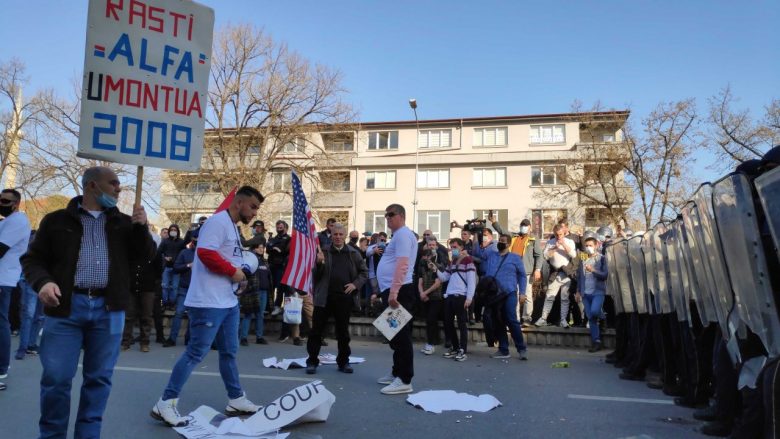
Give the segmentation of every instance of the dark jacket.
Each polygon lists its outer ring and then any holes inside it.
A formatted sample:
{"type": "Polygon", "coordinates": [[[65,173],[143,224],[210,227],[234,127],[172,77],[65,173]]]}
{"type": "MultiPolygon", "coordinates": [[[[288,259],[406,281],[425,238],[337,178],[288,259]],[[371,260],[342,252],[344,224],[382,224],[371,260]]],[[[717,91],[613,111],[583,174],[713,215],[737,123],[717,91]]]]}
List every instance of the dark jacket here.
{"type": "Polygon", "coordinates": [[[177,237],[177,239],[168,238],[162,241],[157,251],[161,254],[161,259],[166,267],[172,268],[176,259],[181,251],[185,248],[185,241],[182,239],[177,237]],[[169,261],[166,261],[164,257],[168,257],[173,258],[169,261]]]}
{"type": "Polygon", "coordinates": [[[267,242],[267,239],[264,234],[260,233],[260,234],[253,235],[251,239],[245,239],[241,235],[242,246],[247,248],[251,248],[256,246],[263,245],[265,246],[267,242]]]}
{"type": "Polygon", "coordinates": [[[180,275],[179,282],[179,288],[188,288],[191,281],[191,266],[187,265],[194,262],[195,253],[195,249],[186,248],[180,252],[174,263],[173,270],[180,275]]]}
{"type": "MultiPolygon", "coordinates": [[[[315,286],[314,285],[313,305],[321,307],[326,306],[329,290],[331,266],[331,259],[330,248],[322,250],[325,256],[324,263],[316,265],[313,273],[315,286]]],[[[352,263],[349,268],[351,283],[355,284],[356,290],[351,294],[355,294],[360,291],[368,276],[368,270],[360,252],[345,244],[345,248],[349,253],[350,259],[352,263]]]]}
{"type": "Polygon", "coordinates": [[[264,258],[259,257],[255,254],[258,260],[258,268],[255,273],[247,278],[249,283],[247,287],[246,291],[256,292],[262,290],[268,292],[273,289],[273,281],[272,274],[264,258]]]}
{"type": "MultiPolygon", "coordinates": [[[[70,316],[71,296],[73,289],[83,230],[82,224],[79,218],[79,206],[83,197],[79,196],[72,199],[66,208],[47,214],[43,219],[28,252],[21,259],[25,278],[35,291],[39,291],[44,284],[51,282],[57,283],[61,293],[60,304],[56,307],[44,307],[46,315],[57,317],[66,317],[70,316]]],[[[146,225],[132,224],[130,216],[123,214],[116,208],[106,209],[106,232],[110,265],[105,301],[108,311],[124,310],[129,302],[130,284],[130,261],[155,257],[155,244],[146,225]]]]}
{"type": "Polygon", "coordinates": [[[143,292],[153,292],[157,291],[161,284],[161,280],[163,269],[161,255],[158,251],[154,258],[143,260],[132,261],[131,266],[132,272],[131,293],[136,294],[143,292]]]}
{"type": "Polygon", "coordinates": [[[266,247],[266,252],[268,255],[268,261],[269,265],[278,265],[285,266],[287,263],[289,252],[289,246],[291,238],[289,234],[285,233],[286,234],[278,234],[268,240],[266,247]],[[273,250],[277,247],[280,251],[273,250]]]}
{"type": "Polygon", "coordinates": [[[326,229],[318,233],[318,238],[320,247],[324,249],[325,248],[330,246],[332,242],[331,234],[329,230],[327,229],[326,229]]]}

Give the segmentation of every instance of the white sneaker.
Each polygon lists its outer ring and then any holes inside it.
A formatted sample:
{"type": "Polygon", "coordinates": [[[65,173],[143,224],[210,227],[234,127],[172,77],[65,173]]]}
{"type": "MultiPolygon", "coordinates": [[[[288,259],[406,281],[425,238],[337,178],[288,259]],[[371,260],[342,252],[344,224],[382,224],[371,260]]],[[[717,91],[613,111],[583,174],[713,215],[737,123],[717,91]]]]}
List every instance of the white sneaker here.
{"type": "Polygon", "coordinates": [[[564,320],[562,320],[559,325],[562,328],[567,329],[571,326],[564,320]]]}
{"type": "Polygon", "coordinates": [[[533,324],[537,327],[544,327],[549,326],[549,325],[546,320],[547,319],[541,318],[540,318],[533,324]]]}
{"type": "Polygon", "coordinates": [[[278,316],[280,313],[281,315],[282,310],[280,307],[274,307],[274,308],[271,313],[271,316],[278,316]]]}
{"type": "Polygon", "coordinates": [[[519,352],[518,357],[519,359],[523,361],[527,361],[528,359],[527,354],[527,350],[523,350],[519,352]]]}
{"type": "Polygon", "coordinates": [[[385,376],[378,379],[377,382],[379,384],[388,385],[392,383],[396,378],[391,374],[389,374],[385,376]]]}
{"type": "Polygon", "coordinates": [[[179,413],[177,409],[178,398],[163,401],[161,397],[153,407],[150,416],[155,419],[163,422],[172,427],[182,427],[188,425],[189,421],[189,417],[182,417],[179,413]]]}
{"type": "Polygon", "coordinates": [[[457,353],[453,358],[456,361],[461,362],[466,360],[467,359],[467,355],[464,351],[463,349],[459,349],[457,353]]]}
{"type": "Polygon", "coordinates": [[[426,344],[421,351],[422,353],[426,355],[430,355],[434,353],[435,351],[435,347],[429,344],[426,344]]]}
{"type": "Polygon", "coordinates": [[[228,416],[251,415],[262,409],[263,406],[256,405],[246,398],[246,392],[238,398],[234,399],[230,399],[228,404],[225,410],[225,414],[228,416]]]}
{"type": "Polygon", "coordinates": [[[393,382],[388,385],[380,390],[382,394],[391,395],[397,394],[412,393],[413,389],[411,384],[404,384],[401,379],[396,377],[393,382]]]}

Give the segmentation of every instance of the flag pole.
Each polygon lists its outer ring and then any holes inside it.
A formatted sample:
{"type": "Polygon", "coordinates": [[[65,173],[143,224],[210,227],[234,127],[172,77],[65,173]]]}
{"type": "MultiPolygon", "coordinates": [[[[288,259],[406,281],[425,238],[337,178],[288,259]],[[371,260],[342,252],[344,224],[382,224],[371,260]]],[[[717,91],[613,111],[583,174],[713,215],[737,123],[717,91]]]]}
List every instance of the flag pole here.
{"type": "Polygon", "coordinates": [[[137,166],[137,177],[135,193],[135,201],[134,206],[136,207],[141,205],[142,186],[144,170],[143,166],[137,166]]]}

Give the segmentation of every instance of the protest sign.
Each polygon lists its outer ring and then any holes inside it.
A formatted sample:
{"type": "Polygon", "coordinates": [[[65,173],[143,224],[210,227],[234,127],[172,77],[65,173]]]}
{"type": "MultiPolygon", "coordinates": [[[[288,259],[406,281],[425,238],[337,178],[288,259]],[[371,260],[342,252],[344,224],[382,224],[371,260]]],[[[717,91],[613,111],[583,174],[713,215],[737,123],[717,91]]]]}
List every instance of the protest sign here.
{"type": "Polygon", "coordinates": [[[399,331],[412,319],[412,315],[401,305],[396,309],[389,307],[379,315],[373,324],[388,340],[392,340],[399,331]]]}
{"type": "Polygon", "coordinates": [[[82,157],[134,165],[183,170],[198,170],[201,160],[214,22],[214,10],[189,0],[90,0],[89,4],[83,81],[78,155],[82,157]]]}

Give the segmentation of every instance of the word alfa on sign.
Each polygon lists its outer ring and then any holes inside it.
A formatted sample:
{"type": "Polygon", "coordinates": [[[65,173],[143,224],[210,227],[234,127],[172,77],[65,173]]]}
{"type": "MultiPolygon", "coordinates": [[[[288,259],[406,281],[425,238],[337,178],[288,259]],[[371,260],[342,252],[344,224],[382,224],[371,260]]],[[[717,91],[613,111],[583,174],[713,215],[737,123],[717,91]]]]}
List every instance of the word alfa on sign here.
{"type": "Polygon", "coordinates": [[[153,4],[136,0],[90,0],[82,106],[82,126],[78,155],[123,163],[186,170],[198,169],[202,150],[205,103],[202,98],[207,92],[214,18],[213,10],[193,2],[180,0],[158,0],[153,4]]]}

